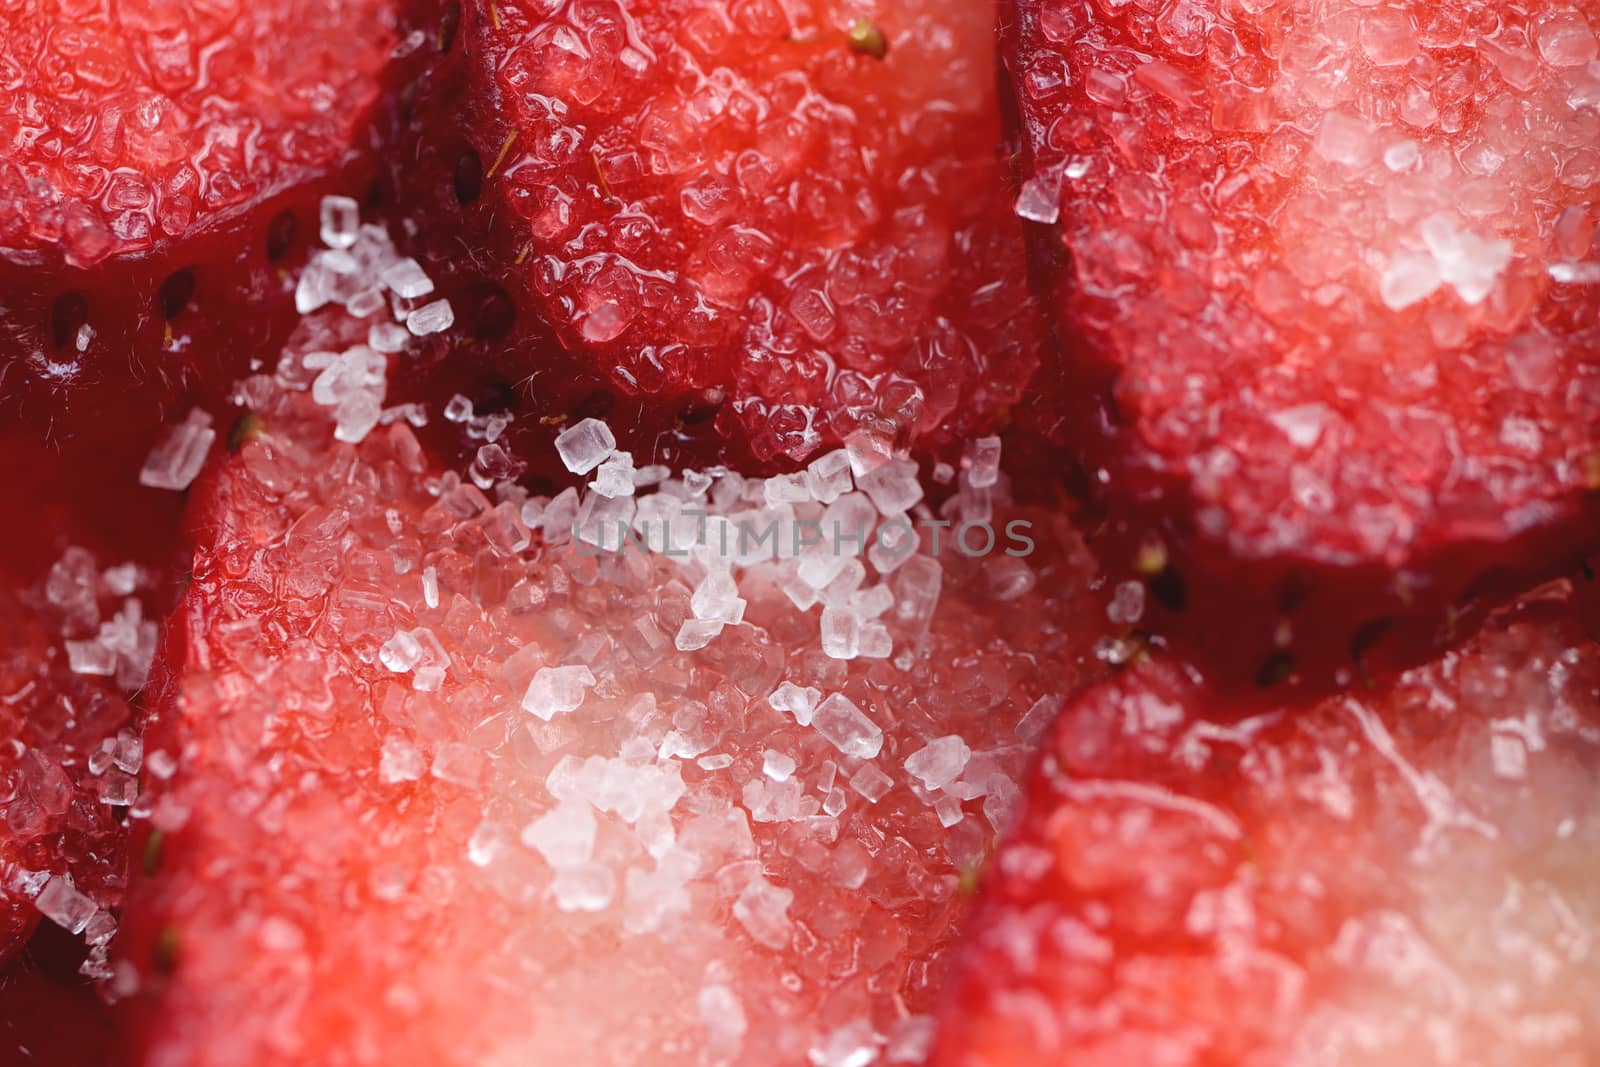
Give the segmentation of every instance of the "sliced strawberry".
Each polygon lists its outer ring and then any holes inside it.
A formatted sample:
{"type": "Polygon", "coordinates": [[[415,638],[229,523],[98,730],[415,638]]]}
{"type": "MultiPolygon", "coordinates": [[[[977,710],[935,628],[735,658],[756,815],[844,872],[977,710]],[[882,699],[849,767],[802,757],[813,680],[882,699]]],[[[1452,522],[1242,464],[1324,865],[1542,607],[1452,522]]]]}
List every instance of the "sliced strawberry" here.
{"type": "MultiPolygon", "coordinates": [[[[377,428],[359,445],[331,441],[326,413],[312,399],[259,380],[245,385],[258,410],[236,456],[196,484],[194,574],[157,671],[144,783],[151,811],[114,964],[141,1064],[643,1062],[863,1062],[880,1051],[892,1063],[921,1057],[944,952],[964,909],[963,876],[978,864],[1015,795],[1015,779],[1062,693],[1098,670],[1090,651],[1100,621],[1081,544],[1061,523],[1033,515],[1033,555],[976,560],[925,549],[896,566],[875,551],[870,569],[849,552],[826,584],[828,649],[824,651],[817,612],[797,611],[796,561],[743,559],[727,571],[633,548],[601,558],[572,537],[572,494],[545,501],[502,483],[491,497],[429,466],[405,422],[377,428]]],[[[669,514],[687,502],[721,515],[764,512],[757,501],[786,495],[790,515],[818,515],[822,505],[794,500],[794,486],[690,475],[652,492],[650,471],[632,496],[587,495],[579,515],[669,514]]],[[[826,479],[825,496],[850,487],[848,463],[826,479]]],[[[848,493],[840,508],[873,511],[867,495],[848,493]]],[[[886,501],[884,476],[865,482],[886,501]]]]}
{"type": "Polygon", "coordinates": [[[1593,531],[1600,476],[1600,266],[1594,241],[1600,211],[1595,27],[1574,5],[1544,1],[1510,7],[1487,0],[1246,4],[1051,2],[1013,4],[1003,22],[1023,181],[1016,211],[1035,222],[1031,240],[1068,357],[1046,417],[1083,460],[1091,484],[1108,502],[1119,561],[1170,564],[1155,610],[1218,661],[1249,653],[1252,669],[1351,667],[1347,646],[1382,629],[1427,643],[1448,630],[1446,615],[1464,596],[1530,585],[1544,569],[1567,570],[1593,531]],[[1224,604],[1240,625],[1211,624],[1224,604]]]}
{"type": "Polygon", "coordinates": [[[838,9],[814,3],[588,3],[569,8],[503,0],[450,6],[434,38],[448,53],[408,93],[411,148],[395,153],[394,183],[428,257],[452,279],[479,343],[452,350],[451,359],[520,392],[522,409],[536,418],[612,414],[633,430],[632,444],[675,461],[701,453],[714,423],[733,456],[790,465],[858,430],[934,448],[1002,425],[1038,363],[1039,328],[1024,290],[1020,241],[997,155],[990,12],[982,6],[939,0],[838,9]]]}
{"type": "Polygon", "coordinates": [[[941,1067],[1004,1067],[1036,1063],[1199,1065],[1246,1064],[1589,1063],[1600,1043],[1591,1005],[1599,984],[1592,953],[1600,912],[1589,849],[1600,830],[1589,799],[1600,754],[1600,653],[1571,583],[1559,581],[1499,611],[1473,641],[1383,687],[1239,718],[1189,671],[1155,659],[1079,697],[1063,712],[1028,787],[1024,815],[988,868],[986,893],[947,1005],[935,1064],[941,1067]]]}
{"type": "Polygon", "coordinates": [[[58,448],[66,441],[115,471],[119,484],[132,484],[146,436],[181,403],[222,391],[256,356],[277,351],[294,320],[289,274],[322,225],[318,203],[326,192],[363,196],[373,177],[372,116],[397,34],[391,0],[340,0],[312,5],[284,2],[175,5],[142,0],[108,6],[21,0],[0,9],[0,298],[0,421],[21,425],[58,448]]]}

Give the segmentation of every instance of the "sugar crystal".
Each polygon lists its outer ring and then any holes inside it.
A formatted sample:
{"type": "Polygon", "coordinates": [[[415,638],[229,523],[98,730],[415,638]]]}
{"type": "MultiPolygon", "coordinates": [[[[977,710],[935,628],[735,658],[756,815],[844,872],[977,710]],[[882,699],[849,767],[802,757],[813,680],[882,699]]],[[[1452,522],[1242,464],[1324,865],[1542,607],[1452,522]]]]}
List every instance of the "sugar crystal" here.
{"type": "Polygon", "coordinates": [[[395,736],[385,739],[382,745],[378,772],[380,780],[387,784],[419,780],[426,769],[426,762],[420,751],[412,744],[403,738],[395,736]]]}
{"type": "Polygon", "coordinates": [[[432,774],[438,779],[466,788],[475,788],[480,784],[485,770],[486,758],[483,752],[472,746],[460,743],[448,743],[438,746],[432,765],[432,774]]]}
{"type": "Polygon", "coordinates": [[[143,744],[141,738],[127,731],[120,731],[113,743],[112,760],[117,768],[128,774],[137,774],[141,769],[143,762],[143,744]]]}
{"type": "Polygon", "coordinates": [[[1454,288],[1462,301],[1470,306],[1483,303],[1493,291],[1497,281],[1512,259],[1513,245],[1504,239],[1486,239],[1458,228],[1450,215],[1437,214],[1424,221],[1421,232],[1424,240],[1437,263],[1441,277],[1454,288]]]}
{"type": "Polygon", "coordinates": [[[994,486],[998,482],[1002,446],[1000,438],[995,436],[978,438],[968,444],[964,457],[968,481],[974,488],[985,488],[994,486]]]}
{"type": "Polygon", "coordinates": [[[787,948],[793,925],[787,913],[794,896],[793,891],[770,884],[757,874],[741,892],[733,907],[734,917],[750,936],[759,943],[778,952],[787,948]]]}
{"type": "Polygon", "coordinates": [[[823,504],[829,504],[853,488],[850,453],[843,448],[825,454],[812,461],[805,471],[806,488],[810,496],[823,504]]]}
{"type": "Polygon", "coordinates": [[[775,709],[787,712],[793,715],[798,725],[803,727],[811,724],[813,715],[821,698],[821,691],[815,688],[798,686],[790,682],[784,682],[768,696],[768,703],[775,709]]]}
{"type": "Polygon", "coordinates": [[[697,999],[697,1015],[707,1031],[707,1048],[718,1059],[729,1059],[739,1053],[748,1024],[743,1006],[737,994],[724,985],[707,985],[700,990],[697,999]]]}
{"type": "Polygon", "coordinates": [[[892,459],[893,451],[891,443],[883,437],[864,430],[858,430],[845,437],[846,452],[851,470],[858,482],[865,475],[877,469],[892,459]]]}
{"type": "Polygon", "coordinates": [[[431,294],[434,290],[434,283],[415,259],[407,257],[395,261],[384,270],[380,276],[382,284],[403,299],[414,300],[431,294]]]}
{"type": "Polygon", "coordinates": [[[147,458],[139,476],[140,485],[170,490],[185,490],[198,475],[216,438],[211,416],[200,408],[193,408],[181,423],[164,430],[147,458]]]}
{"type": "Polygon", "coordinates": [[[1131,580],[1117,585],[1106,612],[1109,621],[1121,627],[1138,623],[1145,609],[1146,590],[1143,582],[1131,580]]]}
{"type": "Polygon", "coordinates": [[[869,1021],[861,1019],[835,1030],[809,1051],[808,1058],[813,1067],[867,1067],[878,1058],[878,1037],[869,1021]]]}
{"type": "Polygon", "coordinates": [[[939,791],[960,776],[971,755],[970,747],[958,736],[950,735],[930,741],[904,761],[907,773],[921,780],[926,789],[939,791]]]}
{"type": "Polygon", "coordinates": [[[552,888],[558,907],[564,911],[598,912],[606,909],[615,897],[616,880],[611,868],[599,863],[586,863],[581,865],[559,869],[552,888]]]}
{"type": "Polygon", "coordinates": [[[579,866],[588,862],[594,850],[597,822],[589,804],[579,800],[566,800],[532,822],[521,832],[522,843],[540,852],[551,866],[559,869],[579,866]]]}
{"type": "Polygon", "coordinates": [[[1064,703],[1063,698],[1056,695],[1046,695],[1036,700],[1016,726],[1014,731],[1018,739],[1026,743],[1031,743],[1037,740],[1054,720],[1064,703]]]}
{"type": "Polygon", "coordinates": [[[536,672],[522,700],[523,708],[541,719],[548,721],[556,715],[574,711],[583,703],[588,689],[596,684],[596,679],[588,667],[580,665],[541,668],[536,672]]]}
{"type": "Polygon", "coordinates": [[[77,890],[70,879],[62,875],[52,875],[35,898],[35,905],[44,916],[74,935],[81,934],[98,909],[93,899],[77,890]]]}
{"type": "Polygon", "coordinates": [[[722,632],[724,625],[721,621],[696,619],[692,618],[684,620],[675,636],[674,644],[679,651],[696,651],[705,647],[722,632]]]}
{"type": "Polygon", "coordinates": [[[929,1015],[910,1015],[897,1020],[889,1026],[884,1054],[886,1061],[891,1064],[920,1064],[926,1062],[932,1051],[935,1033],[935,1020],[929,1015]]]}
{"type": "Polygon", "coordinates": [[[790,755],[774,750],[768,749],[763,752],[763,772],[767,777],[779,782],[789,779],[793,774],[796,768],[796,762],[790,755]]]}
{"type": "Polygon", "coordinates": [[[356,243],[360,226],[359,205],[355,199],[343,196],[325,196],[320,203],[320,238],[324,244],[333,249],[348,249],[356,243]]]}
{"type": "Polygon", "coordinates": [[[830,608],[824,608],[821,617],[821,646],[825,654],[835,659],[848,660],[856,658],[860,649],[860,619],[848,609],[830,608]]]}
{"type": "Polygon", "coordinates": [[[763,483],[764,498],[769,506],[807,502],[813,498],[805,472],[791,474],[772,476],[763,483]]]}
{"type": "Polygon", "coordinates": [[[718,622],[731,625],[741,623],[747,602],[738,596],[738,587],[730,574],[723,571],[710,571],[695,588],[691,601],[691,609],[697,619],[718,622]]]}
{"type": "Polygon", "coordinates": [[[448,300],[440,299],[427,304],[408,314],[405,321],[406,327],[411,334],[419,337],[441,332],[451,327],[455,321],[452,307],[448,300]]]}
{"type": "Polygon", "coordinates": [[[564,464],[570,472],[580,475],[586,475],[597,467],[611,455],[616,446],[615,438],[606,423],[594,418],[586,418],[561,432],[555,439],[555,446],[564,464]]]}
{"type": "Polygon", "coordinates": [[[634,470],[632,457],[630,453],[613,451],[595,470],[596,478],[591,485],[595,492],[607,498],[614,498],[634,495],[635,489],[634,470]]]}
{"type": "MultiPolygon", "coordinates": [[[[886,516],[903,515],[923,499],[924,492],[920,483],[916,463],[908,459],[892,459],[857,477],[857,484],[869,497],[880,513],[886,516]]],[[[998,462],[998,451],[993,458],[998,462]]]]}
{"type": "Polygon", "coordinates": [[[873,805],[886,796],[893,786],[893,780],[874,763],[869,762],[862,765],[848,780],[851,788],[873,805]]]}
{"type": "Polygon", "coordinates": [[[379,648],[379,660],[386,669],[396,673],[404,673],[410,671],[420,659],[422,654],[421,644],[410,632],[402,630],[397,632],[379,648]]]}
{"type": "Polygon", "coordinates": [[[111,676],[116,672],[118,658],[116,652],[98,640],[75,641],[71,640],[65,642],[70,668],[75,673],[88,675],[111,676]]]}
{"type": "Polygon", "coordinates": [[[873,759],[882,748],[883,736],[881,729],[866,716],[854,702],[842,694],[836,693],[829,696],[817,706],[812,722],[813,728],[841,752],[848,756],[861,759],[873,759]]]}

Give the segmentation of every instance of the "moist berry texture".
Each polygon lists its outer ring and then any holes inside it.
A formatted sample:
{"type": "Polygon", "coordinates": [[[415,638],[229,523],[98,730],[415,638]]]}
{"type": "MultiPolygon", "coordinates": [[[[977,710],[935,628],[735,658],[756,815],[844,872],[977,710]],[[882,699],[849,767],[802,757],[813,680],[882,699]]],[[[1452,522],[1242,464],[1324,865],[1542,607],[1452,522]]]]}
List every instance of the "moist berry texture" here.
{"type": "Polygon", "coordinates": [[[1469,591],[1494,567],[1524,571],[1570,553],[1584,538],[1600,476],[1600,327],[1596,249],[1600,77],[1595,30],[1578,7],[1556,3],[1334,3],[1116,5],[1069,1],[1013,5],[1001,23],[1023,182],[1015,209],[1029,220],[1043,287],[1067,354],[1056,433],[1074,444],[1121,526],[1126,555],[1164,540],[1172,558],[1202,556],[1186,577],[1216,604],[1252,585],[1268,585],[1260,599],[1293,605],[1331,581],[1341,593],[1305,615],[1431,611],[1469,591]]]}
{"type": "Polygon", "coordinates": [[[947,443],[1003,425],[1039,360],[1039,329],[1025,292],[1020,237],[999,157],[989,8],[940,0],[842,9],[826,5],[615,3],[599,0],[553,9],[530,3],[468,4],[439,31],[451,49],[415,87],[411,119],[414,149],[398,154],[395,183],[413,218],[461,220],[421,230],[436,260],[496,285],[516,306],[521,341],[497,357],[536,403],[567,415],[585,396],[568,381],[574,373],[620,397],[616,412],[647,407],[670,423],[715,420],[733,454],[790,467],[859,429],[901,442],[947,443]],[[526,343],[530,331],[546,333],[543,346],[526,343]],[[551,346],[569,350],[567,361],[549,358],[551,346]]]}

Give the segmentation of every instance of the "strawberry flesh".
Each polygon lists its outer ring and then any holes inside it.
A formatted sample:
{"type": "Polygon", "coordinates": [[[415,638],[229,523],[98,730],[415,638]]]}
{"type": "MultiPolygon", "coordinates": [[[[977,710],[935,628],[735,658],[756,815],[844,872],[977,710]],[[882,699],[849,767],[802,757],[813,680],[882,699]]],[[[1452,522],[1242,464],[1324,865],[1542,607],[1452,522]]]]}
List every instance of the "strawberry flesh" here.
{"type": "Polygon", "coordinates": [[[1044,1062],[1157,1064],[1168,1067],[1253,1063],[1382,1064],[1467,1062],[1484,1065],[1588,1063],[1598,1042],[1590,1007],[1598,981],[1590,947],[1600,918],[1588,848],[1599,830],[1587,797],[1600,754],[1600,652],[1574,584],[1558,581],[1497,612],[1473,641],[1385,685],[1316,703],[1237,714],[1190,669],[1157,658],[1083,694],[1064,710],[1028,786],[1023,816],[989,865],[985,893],[943,1014],[938,1067],[1003,1067],[1044,1062]]]}
{"type": "Polygon", "coordinates": [[[1517,591],[1571,567],[1595,528],[1595,490],[1600,487],[1600,264],[1595,247],[1600,125],[1595,26],[1570,4],[1410,0],[1393,4],[1108,4],[1065,0],[1012,6],[1001,25],[1022,180],[1016,211],[1032,221],[1031,246],[1066,355],[1039,422],[1076,453],[1109,513],[1106,555],[1123,568],[1159,552],[1188,596],[1167,598],[1150,622],[1179,634],[1213,665],[1242,657],[1249,673],[1286,651],[1273,636],[1289,614],[1303,624],[1291,647],[1304,669],[1350,669],[1349,642],[1382,625],[1400,642],[1396,663],[1425,657],[1464,598],[1517,591]],[[1232,605],[1246,631],[1210,625],[1221,604],[1232,605]]]}

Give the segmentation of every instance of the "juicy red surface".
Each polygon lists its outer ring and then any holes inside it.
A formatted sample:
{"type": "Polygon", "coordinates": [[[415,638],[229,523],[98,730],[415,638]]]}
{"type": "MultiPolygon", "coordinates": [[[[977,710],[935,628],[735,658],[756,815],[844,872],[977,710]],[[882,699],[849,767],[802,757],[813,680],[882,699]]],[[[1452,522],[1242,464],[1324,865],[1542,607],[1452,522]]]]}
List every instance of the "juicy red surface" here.
{"type": "Polygon", "coordinates": [[[318,231],[318,201],[327,192],[363,196],[373,172],[373,118],[396,37],[392,5],[382,0],[345,0],[311,6],[286,2],[184,6],[137,2],[109,7],[23,0],[0,9],[0,396],[0,420],[21,425],[36,439],[95,458],[128,485],[157,426],[179,408],[219,396],[255,356],[275,352],[293,321],[289,275],[318,231]]]}
{"type": "Polygon", "coordinates": [[[1583,988],[1594,972],[1586,941],[1600,924],[1588,849],[1600,830],[1587,797],[1600,759],[1600,652],[1573,584],[1559,581],[1498,612],[1472,642],[1386,684],[1311,704],[1239,713],[1186,667],[1155,659],[1081,695],[1062,712],[1030,784],[1024,815],[987,869],[983,904],[943,1016],[938,1067],[1011,1067],[1037,1063],[1202,1065],[1459,1061],[1482,1065],[1589,1062],[1596,1050],[1583,988]]]}
{"type": "MultiPolygon", "coordinates": [[[[1189,569],[1193,613],[1206,621],[1220,604],[1259,603],[1261,623],[1233,643],[1261,661],[1281,607],[1327,592],[1302,612],[1328,652],[1346,645],[1359,625],[1408,611],[1438,630],[1448,608],[1494,568],[1518,573],[1510,591],[1544,566],[1566,568],[1593,528],[1593,491],[1600,480],[1600,333],[1596,289],[1573,276],[1594,271],[1596,221],[1594,34],[1576,9],[1557,3],[1408,2],[1377,8],[1358,3],[1116,5],[1070,0],[1010,6],[1001,26],[1023,185],[1017,210],[1030,218],[1034,261],[1067,355],[1044,421],[1075,450],[1109,509],[1123,559],[1154,538],[1189,569]]],[[[1205,645],[1207,623],[1167,622],[1205,645]]]]}
{"type": "MultiPolygon", "coordinates": [[[[1289,6],[1016,4],[1005,24],[1026,214],[1060,213],[1030,235],[1069,361],[1045,368],[996,140],[986,7],[940,0],[882,9],[763,5],[409,5],[422,34],[400,45],[427,72],[389,100],[397,16],[373,0],[173,11],[123,2],[114,17],[25,0],[0,10],[0,357],[0,478],[25,521],[0,542],[0,823],[0,958],[39,922],[22,871],[61,873],[110,908],[124,893],[125,824],[85,762],[138,715],[110,682],[66,670],[63,639],[87,637],[115,605],[82,555],[67,559],[93,592],[65,607],[34,581],[71,545],[164,563],[182,496],[133,488],[155,428],[195,403],[211,406],[293,327],[291,284],[326,192],[362,194],[377,167],[373,109],[393,104],[406,131],[387,163],[394,209],[462,323],[396,358],[390,402],[468,394],[478,412],[506,410],[525,454],[583,415],[607,417],[643,462],[727,459],[744,470],[793,465],[861,428],[938,456],[1012,421],[1074,450],[1108,508],[1103,554],[1150,584],[1119,624],[1170,630],[1219,673],[1206,679],[1160,655],[1071,702],[1031,783],[1022,823],[988,870],[985,902],[945,1018],[938,1067],[1121,1063],[1206,1067],[1305,1054],[1386,1063],[1465,1046],[1486,1064],[1589,1063],[1586,936],[1600,928],[1587,803],[1600,701],[1594,603],[1557,584],[1495,615],[1467,646],[1393,678],[1585,544],[1600,472],[1595,266],[1597,45],[1583,17],[1540,5],[1289,6]],[[1481,299],[1460,275],[1395,311],[1432,236],[1511,249],[1481,299]],[[1377,685],[1316,703],[1235,704],[1220,683],[1243,670],[1377,685]],[[1395,977],[1397,960],[1424,963],[1428,982],[1395,977]]],[[[485,546],[490,517],[450,515],[408,429],[386,427],[360,448],[329,444],[320,414],[286,401],[268,430],[196,487],[194,574],[149,695],[159,713],[145,746],[180,758],[178,778],[141,784],[151,815],[114,972],[134,1061],[152,1066],[577,1056],[695,1058],[705,1018],[671,1015],[712,980],[748,999],[744,1052],[797,1063],[933,1009],[964,908],[959,887],[1009,809],[1007,788],[970,798],[951,828],[901,770],[911,751],[948,731],[993,742],[984,769],[1022,758],[1017,714],[1102,673],[1089,655],[1104,609],[1064,523],[1038,587],[1001,597],[995,572],[959,568],[914,664],[831,664],[812,650],[815,618],[755,606],[756,645],[635,671],[686,610],[687,586],[598,594],[584,565],[553,554],[519,572],[485,546]],[[783,823],[754,825],[762,877],[792,891],[790,938],[770,954],[751,948],[725,900],[691,949],[626,957],[612,928],[552,910],[534,854],[480,836],[542,810],[518,768],[479,782],[380,779],[387,741],[539,768],[597,741],[565,721],[528,726],[510,654],[565,655],[569,641],[599,642],[623,664],[601,686],[701,689],[737,755],[729,782],[765,784],[759,750],[793,725],[762,704],[773,659],[883,717],[895,786],[871,807],[850,794],[846,838],[875,864],[850,886],[849,863],[783,823]],[[426,620],[459,658],[440,698],[412,692],[376,660],[384,637],[426,620]],[[446,604],[423,608],[416,562],[439,566],[446,604]],[[668,1007],[616,1015],[636,994],[668,1007]]],[[[0,969],[0,1060],[106,1066],[118,1057],[97,993],[16,958],[0,969]]],[[[649,739],[710,720],[653,716],[614,724],[649,739]]]]}
{"type": "Polygon", "coordinates": [[[1040,327],[1026,297],[1019,237],[998,155],[989,9],[940,0],[897,7],[641,4],[591,3],[553,13],[525,3],[466,4],[430,37],[449,46],[409,101],[412,149],[395,153],[394,185],[431,261],[492,296],[487,332],[512,331],[476,356],[522,393],[525,410],[557,417],[609,399],[636,449],[655,443],[680,457],[711,453],[788,466],[859,428],[935,448],[1003,425],[1039,361],[1040,327]],[[882,59],[852,47],[847,32],[858,17],[888,42],[882,59]]]}

